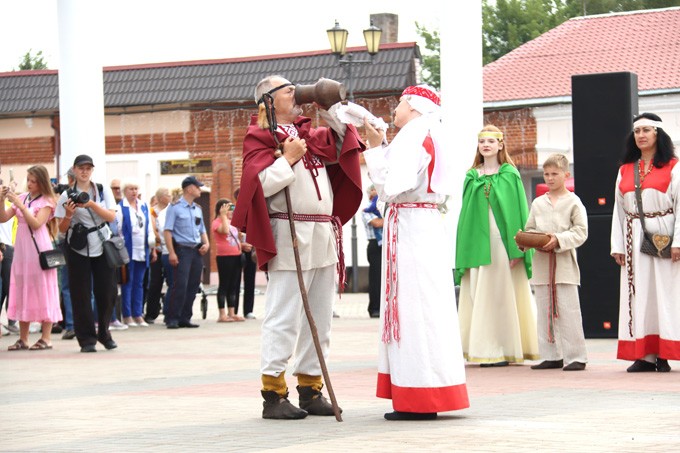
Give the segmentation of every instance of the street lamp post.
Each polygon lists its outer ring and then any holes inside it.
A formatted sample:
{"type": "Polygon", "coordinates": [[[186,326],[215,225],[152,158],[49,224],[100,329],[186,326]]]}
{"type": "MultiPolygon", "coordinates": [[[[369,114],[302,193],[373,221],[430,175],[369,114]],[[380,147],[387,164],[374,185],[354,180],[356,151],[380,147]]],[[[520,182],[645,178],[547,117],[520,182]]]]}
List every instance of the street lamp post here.
{"type": "Polygon", "coordinates": [[[328,37],[330,44],[332,54],[336,56],[338,63],[346,68],[347,73],[349,100],[354,101],[354,86],[352,66],[356,64],[373,64],[373,58],[379,51],[380,41],[382,30],[371,22],[369,28],[365,29],[363,32],[369,58],[368,60],[360,60],[354,59],[353,55],[346,53],[346,47],[348,35],[348,31],[340,27],[339,23],[336,21],[334,27],[327,30],[328,37]]]}
{"type": "MultiPolygon", "coordinates": [[[[365,29],[363,32],[369,58],[368,60],[362,60],[354,59],[351,53],[347,54],[346,51],[347,38],[349,33],[346,29],[341,28],[337,20],[333,28],[326,30],[330,44],[332,54],[336,56],[338,64],[345,67],[347,74],[349,100],[354,102],[354,84],[352,67],[356,64],[373,64],[373,58],[379,51],[380,40],[382,32],[380,28],[375,26],[371,20],[369,28],[365,29]]],[[[356,216],[353,216],[351,226],[352,275],[352,293],[358,292],[358,258],[357,229],[356,216]]]]}

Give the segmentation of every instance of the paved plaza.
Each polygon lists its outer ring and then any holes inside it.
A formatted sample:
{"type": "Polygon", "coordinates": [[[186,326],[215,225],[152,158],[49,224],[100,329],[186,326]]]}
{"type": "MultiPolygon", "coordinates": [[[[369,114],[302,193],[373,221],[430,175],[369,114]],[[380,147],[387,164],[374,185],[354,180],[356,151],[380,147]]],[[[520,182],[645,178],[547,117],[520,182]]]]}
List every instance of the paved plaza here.
{"type": "MultiPolygon", "coordinates": [[[[217,310],[214,295],[205,321],[195,316],[199,329],[166,330],[162,324],[112,333],[120,348],[109,352],[99,345],[97,354],[80,354],[77,342],[53,335],[54,350],[9,352],[5,349],[19,337],[6,335],[0,342],[0,452],[257,452],[441,451],[522,452],[663,452],[680,451],[680,362],[670,362],[674,370],[668,374],[655,373],[626,374],[627,363],[615,359],[616,342],[609,340],[588,340],[589,363],[586,372],[530,371],[529,363],[501,368],[466,367],[471,408],[441,415],[436,421],[390,422],[383,419],[383,413],[391,411],[390,401],[375,398],[376,361],[379,321],[366,316],[367,294],[344,294],[337,303],[329,367],[335,394],[344,412],[341,424],[332,417],[309,417],[299,421],[262,420],[259,366],[259,335],[265,296],[256,296],[256,320],[237,323],[216,324],[217,310]]],[[[297,404],[294,379],[287,377],[293,402],[297,404]]],[[[31,334],[31,344],[39,335],[31,334]]]]}

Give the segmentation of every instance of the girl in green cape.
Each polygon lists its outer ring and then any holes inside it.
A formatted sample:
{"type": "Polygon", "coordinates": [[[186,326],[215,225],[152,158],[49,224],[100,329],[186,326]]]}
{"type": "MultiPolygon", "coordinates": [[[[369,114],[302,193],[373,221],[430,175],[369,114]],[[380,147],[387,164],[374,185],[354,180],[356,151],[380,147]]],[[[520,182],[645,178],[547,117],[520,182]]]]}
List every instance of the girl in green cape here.
{"type": "Polygon", "coordinates": [[[459,315],[464,356],[468,361],[479,363],[483,366],[506,366],[511,362],[520,363],[527,359],[539,359],[536,326],[536,309],[532,299],[530,287],[532,251],[522,252],[514,242],[514,235],[525,225],[528,215],[528,206],[520,175],[507,152],[502,132],[494,125],[486,125],[478,135],[478,145],[472,168],[467,172],[464,184],[462,206],[457,229],[455,282],[460,285],[459,315]]]}

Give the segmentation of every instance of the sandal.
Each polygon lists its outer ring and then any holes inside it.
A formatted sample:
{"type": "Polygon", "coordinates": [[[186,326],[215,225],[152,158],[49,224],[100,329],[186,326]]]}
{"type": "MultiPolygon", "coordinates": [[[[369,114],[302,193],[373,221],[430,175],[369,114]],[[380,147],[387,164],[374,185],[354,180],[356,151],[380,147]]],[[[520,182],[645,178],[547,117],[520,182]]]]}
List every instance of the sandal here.
{"type": "Polygon", "coordinates": [[[29,349],[28,345],[20,339],[19,339],[12,345],[8,347],[8,351],[25,350],[29,349]]]}
{"type": "Polygon", "coordinates": [[[230,317],[231,321],[237,322],[241,322],[245,321],[245,317],[244,319],[243,317],[236,315],[230,317]]]}
{"type": "Polygon", "coordinates": [[[52,349],[52,345],[48,344],[41,338],[33,345],[28,349],[33,350],[45,350],[52,349]]]}
{"type": "Polygon", "coordinates": [[[218,318],[217,322],[219,323],[234,322],[234,321],[235,320],[230,317],[227,317],[223,318],[218,318]]]}

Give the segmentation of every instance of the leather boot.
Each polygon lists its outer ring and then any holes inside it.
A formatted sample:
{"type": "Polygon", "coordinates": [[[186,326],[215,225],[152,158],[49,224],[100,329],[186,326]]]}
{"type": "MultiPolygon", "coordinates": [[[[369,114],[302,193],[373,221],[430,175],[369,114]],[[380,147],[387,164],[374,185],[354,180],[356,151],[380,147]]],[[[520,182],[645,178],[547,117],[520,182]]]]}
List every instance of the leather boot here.
{"type": "Polygon", "coordinates": [[[264,399],[262,417],[265,419],[302,419],[306,417],[308,413],[305,410],[297,408],[288,401],[288,393],[282,396],[273,391],[260,391],[264,399]]]}
{"type": "MultiPolygon", "coordinates": [[[[298,385],[297,388],[299,395],[299,402],[300,408],[306,410],[311,415],[316,415],[329,416],[334,415],[332,404],[324,397],[320,390],[317,390],[312,387],[303,387],[298,385]]],[[[338,409],[342,414],[342,408],[338,409]]]]}
{"type": "Polygon", "coordinates": [[[561,359],[559,360],[546,360],[536,365],[531,366],[530,368],[534,370],[552,369],[561,368],[563,367],[563,360],[561,359]]]}

